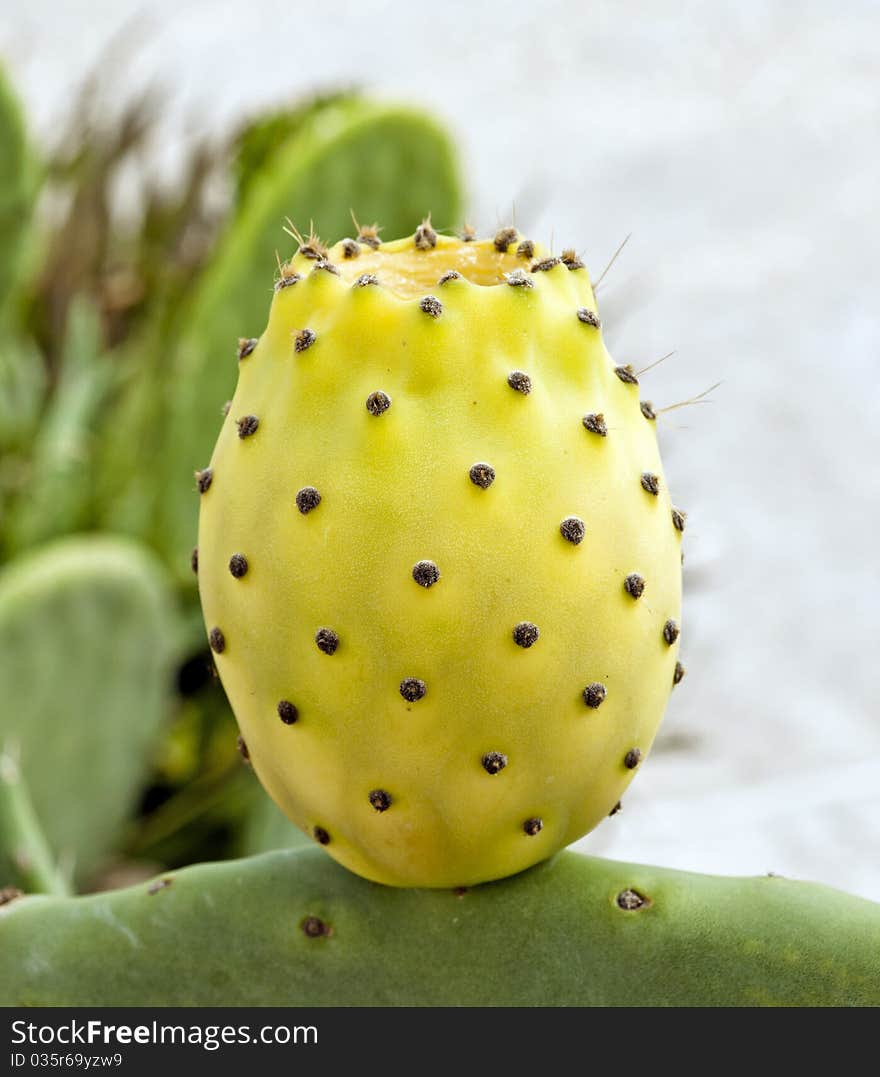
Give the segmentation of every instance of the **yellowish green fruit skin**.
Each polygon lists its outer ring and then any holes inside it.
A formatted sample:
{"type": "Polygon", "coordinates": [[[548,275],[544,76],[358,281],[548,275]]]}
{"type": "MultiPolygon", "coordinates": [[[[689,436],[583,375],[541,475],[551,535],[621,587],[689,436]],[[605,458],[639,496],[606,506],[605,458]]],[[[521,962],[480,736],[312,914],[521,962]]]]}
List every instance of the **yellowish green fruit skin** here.
{"type": "Polygon", "coordinates": [[[275,292],[266,331],[240,365],[238,386],[211,459],[212,483],[200,496],[198,577],[207,630],[221,629],[224,648],[214,657],[258,777],[283,811],[340,862],[366,878],[394,886],[445,887],[477,883],[517,873],[571,843],[609,815],[636,771],[624,762],[632,748],[648,754],[672,687],[679,643],[664,639],[666,621],[680,622],[681,532],[674,526],[653,423],[640,410],[638,385],[620,380],[597,327],[577,318],[578,309],[597,310],[587,271],[560,263],[545,271],[530,268],[548,254],[539,248],[527,259],[492,244],[438,237],[434,248],[419,251],[410,236],[347,260],[339,244],[328,253],[337,275],[299,252],[282,271],[303,278],[275,292]],[[428,588],[414,581],[412,567],[424,559],[436,563],[441,578],[428,588]],[[517,646],[512,631],[521,621],[536,624],[541,634],[532,647],[517,646]],[[468,471],[482,461],[495,468],[495,481],[485,490],[472,482],[468,471]],[[297,510],[296,493],[307,486],[319,490],[321,503],[305,514],[297,510]],[[398,689],[405,677],[425,681],[425,697],[409,703],[398,689]],[[585,522],[583,542],[566,541],[559,524],[570,516],[585,522]],[[322,653],[314,638],[326,626],[340,637],[335,654],[322,653]],[[380,390],[392,403],[381,415],[370,414],[365,400],[380,390]],[[600,707],[586,706],[583,691],[596,682],[607,690],[600,707]],[[481,760],[490,751],[506,755],[507,766],[490,775],[481,760]],[[623,584],[631,572],[644,577],[644,594],[634,599],[623,584]],[[608,436],[585,429],[583,416],[602,413],[608,436]],[[513,370],[530,375],[528,395],[507,384],[513,370]],[[298,720],[288,725],[278,717],[279,701],[294,703],[298,720]],[[419,301],[429,293],[443,304],[438,317],[425,313],[419,301]],[[237,579],[228,566],[234,553],[246,557],[248,571],[237,579]],[[388,810],[375,810],[369,795],[378,789],[391,796],[388,810]],[[256,432],[241,438],[237,420],[257,416],[256,432]],[[660,479],[656,496],[641,485],[646,471],[660,479]],[[315,342],[298,352],[295,339],[306,328],[315,342]],[[376,273],[379,284],[354,283],[363,272],[376,273]],[[519,269],[532,286],[507,283],[519,269]],[[450,267],[465,275],[437,284],[450,267]]]}

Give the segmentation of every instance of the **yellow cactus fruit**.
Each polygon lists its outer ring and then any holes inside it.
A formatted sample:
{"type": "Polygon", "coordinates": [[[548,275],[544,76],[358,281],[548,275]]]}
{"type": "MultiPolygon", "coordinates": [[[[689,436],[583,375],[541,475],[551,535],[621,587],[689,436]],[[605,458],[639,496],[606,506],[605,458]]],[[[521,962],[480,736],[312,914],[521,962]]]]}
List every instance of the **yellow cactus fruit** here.
{"type": "Polygon", "coordinates": [[[613,809],[650,748],[674,681],[681,679],[678,651],[683,513],[673,507],[663,475],[652,408],[640,405],[638,379],[630,366],[615,366],[605,349],[590,277],[574,251],[557,258],[510,228],[487,240],[439,235],[428,218],[412,237],[382,243],[374,227],[327,250],[312,241],[282,267],[264,335],[241,345],[237,389],[208,467],[196,474],[200,500],[198,575],[204,615],[216,663],[258,778],[288,816],[353,872],[392,886],[451,887],[507,876],[544,859],[590,830],[613,809]]]}

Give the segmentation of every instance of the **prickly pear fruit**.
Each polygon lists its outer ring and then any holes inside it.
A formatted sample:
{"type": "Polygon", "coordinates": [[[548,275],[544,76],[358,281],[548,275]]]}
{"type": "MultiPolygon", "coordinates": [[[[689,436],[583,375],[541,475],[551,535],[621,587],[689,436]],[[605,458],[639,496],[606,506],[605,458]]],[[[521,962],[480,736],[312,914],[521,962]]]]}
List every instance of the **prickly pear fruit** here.
{"type": "Polygon", "coordinates": [[[673,508],[661,468],[654,423],[640,407],[637,376],[630,367],[615,367],[605,349],[588,272],[576,256],[555,257],[508,228],[486,242],[438,236],[428,220],[409,238],[382,244],[371,229],[326,251],[312,236],[282,268],[264,335],[241,346],[237,389],[210,462],[198,473],[200,508],[198,571],[204,616],[220,674],[260,781],[289,817],[346,866],[370,879],[397,886],[462,886],[519,872],[577,839],[611,812],[649,750],[677,673],[682,515],[673,508]]]}

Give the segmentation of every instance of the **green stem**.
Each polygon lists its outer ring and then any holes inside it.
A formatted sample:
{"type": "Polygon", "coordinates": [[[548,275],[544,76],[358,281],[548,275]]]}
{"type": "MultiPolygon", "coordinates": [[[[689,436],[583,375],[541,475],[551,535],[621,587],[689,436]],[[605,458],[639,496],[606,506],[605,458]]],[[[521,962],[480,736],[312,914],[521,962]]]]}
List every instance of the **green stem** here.
{"type": "Polygon", "coordinates": [[[57,896],[68,896],[70,892],[69,884],[57,867],[47,841],[43,833],[18,766],[11,754],[5,752],[0,755],[0,887],[15,886],[27,892],[42,893],[57,896]]]}

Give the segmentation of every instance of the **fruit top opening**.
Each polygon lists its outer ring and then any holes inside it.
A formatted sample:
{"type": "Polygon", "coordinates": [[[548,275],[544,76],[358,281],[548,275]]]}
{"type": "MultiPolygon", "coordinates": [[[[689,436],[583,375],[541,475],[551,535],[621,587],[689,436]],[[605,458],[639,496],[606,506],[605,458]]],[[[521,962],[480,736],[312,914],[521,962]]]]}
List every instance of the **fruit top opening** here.
{"type": "Polygon", "coordinates": [[[506,252],[499,251],[491,240],[464,241],[454,237],[438,236],[436,247],[419,250],[411,237],[382,244],[377,250],[361,244],[359,256],[346,259],[340,244],[331,249],[329,256],[347,282],[352,283],[362,274],[375,274],[383,286],[402,299],[418,298],[435,291],[439,280],[448,270],[455,270],[473,284],[488,287],[505,284],[504,274],[517,269],[528,271],[534,260],[543,255],[536,249],[533,257],[526,258],[516,253],[519,239],[512,243],[506,252]]]}

